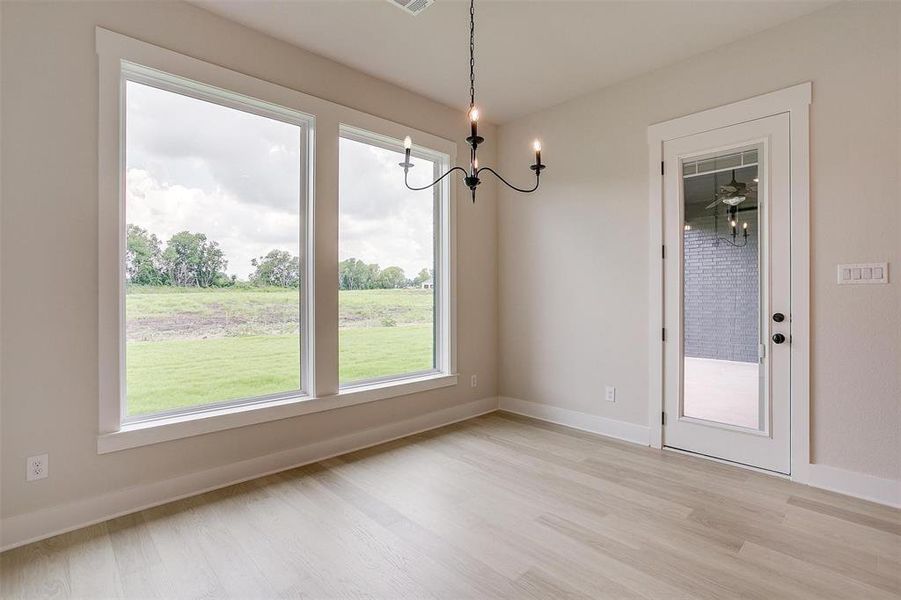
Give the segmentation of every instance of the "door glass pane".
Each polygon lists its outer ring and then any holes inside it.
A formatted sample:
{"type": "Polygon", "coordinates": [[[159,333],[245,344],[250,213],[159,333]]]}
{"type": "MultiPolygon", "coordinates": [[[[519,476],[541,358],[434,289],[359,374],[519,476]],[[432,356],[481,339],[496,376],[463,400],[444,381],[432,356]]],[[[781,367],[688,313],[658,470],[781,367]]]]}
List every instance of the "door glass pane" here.
{"type": "Polygon", "coordinates": [[[756,161],[757,154],[733,150],[726,154],[694,161],[683,161],[683,395],[682,414],[687,417],[755,429],[763,429],[762,363],[759,357],[761,312],[761,281],[758,206],[758,165],[747,160],[750,155],[756,161]],[[688,166],[693,162],[697,163],[697,170],[688,166]]]}

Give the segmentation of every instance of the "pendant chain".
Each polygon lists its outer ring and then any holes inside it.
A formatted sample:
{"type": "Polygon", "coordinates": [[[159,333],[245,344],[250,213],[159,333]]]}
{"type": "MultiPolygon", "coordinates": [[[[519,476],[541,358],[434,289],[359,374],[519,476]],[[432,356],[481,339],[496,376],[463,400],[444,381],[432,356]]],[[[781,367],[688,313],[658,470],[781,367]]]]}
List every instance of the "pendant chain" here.
{"type": "Polygon", "coordinates": [[[474,65],[474,51],[475,47],[474,42],[474,0],[471,0],[470,11],[470,111],[474,107],[475,101],[475,91],[474,84],[475,86],[474,65]]]}

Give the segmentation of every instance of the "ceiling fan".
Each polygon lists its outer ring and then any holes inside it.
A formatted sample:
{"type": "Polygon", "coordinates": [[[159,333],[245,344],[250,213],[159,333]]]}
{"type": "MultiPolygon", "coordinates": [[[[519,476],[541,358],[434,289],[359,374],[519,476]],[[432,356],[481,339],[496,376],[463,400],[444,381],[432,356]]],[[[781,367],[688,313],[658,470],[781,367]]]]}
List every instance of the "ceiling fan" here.
{"type": "Polygon", "coordinates": [[[714,208],[720,204],[725,204],[730,207],[735,207],[748,199],[757,200],[757,188],[756,181],[750,185],[746,183],[737,181],[735,177],[735,171],[733,168],[732,173],[732,180],[728,183],[717,187],[715,182],[715,200],[704,208],[709,209],[714,208]]]}
{"type": "MultiPolygon", "coordinates": [[[[718,245],[720,241],[726,242],[733,247],[742,248],[748,244],[749,234],[749,226],[747,221],[743,222],[741,226],[741,240],[739,240],[738,213],[756,210],[756,206],[751,206],[739,209],[739,205],[749,199],[757,201],[757,178],[750,184],[736,181],[734,169],[733,169],[730,183],[717,186],[716,172],[714,172],[714,201],[705,207],[705,210],[713,209],[714,236],[714,245],[718,245]],[[718,218],[720,214],[720,205],[725,205],[725,215],[731,230],[731,236],[720,236],[718,218]]],[[[690,225],[686,223],[685,228],[687,232],[691,229],[690,225]]]]}

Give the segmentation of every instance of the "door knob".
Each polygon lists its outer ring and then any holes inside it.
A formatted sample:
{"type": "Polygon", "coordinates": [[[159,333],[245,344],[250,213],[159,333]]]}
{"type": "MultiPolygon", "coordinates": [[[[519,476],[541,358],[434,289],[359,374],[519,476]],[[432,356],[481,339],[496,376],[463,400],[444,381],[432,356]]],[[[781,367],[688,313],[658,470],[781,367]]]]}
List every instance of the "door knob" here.
{"type": "Polygon", "coordinates": [[[775,322],[780,323],[784,321],[785,317],[783,313],[778,312],[773,314],[773,319],[775,322]]]}
{"type": "Polygon", "coordinates": [[[785,340],[786,339],[784,335],[780,333],[775,333],[772,337],[773,342],[777,344],[782,344],[785,340]]]}

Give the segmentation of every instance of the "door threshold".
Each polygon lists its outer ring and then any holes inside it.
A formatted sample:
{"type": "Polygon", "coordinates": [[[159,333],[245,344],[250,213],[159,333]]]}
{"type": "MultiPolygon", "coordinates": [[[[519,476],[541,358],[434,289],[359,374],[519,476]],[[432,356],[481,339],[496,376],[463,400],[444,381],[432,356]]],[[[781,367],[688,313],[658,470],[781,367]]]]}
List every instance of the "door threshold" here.
{"type": "Polygon", "coordinates": [[[754,466],[743,463],[732,461],[705,454],[689,451],[664,445],[662,449],[687,456],[696,457],[727,465],[733,466],[756,472],[761,474],[768,475],[791,481],[791,475],[754,466]]]}

